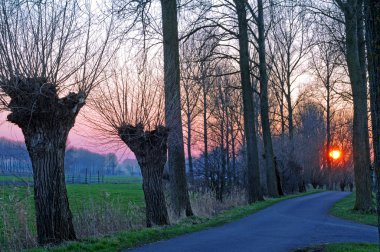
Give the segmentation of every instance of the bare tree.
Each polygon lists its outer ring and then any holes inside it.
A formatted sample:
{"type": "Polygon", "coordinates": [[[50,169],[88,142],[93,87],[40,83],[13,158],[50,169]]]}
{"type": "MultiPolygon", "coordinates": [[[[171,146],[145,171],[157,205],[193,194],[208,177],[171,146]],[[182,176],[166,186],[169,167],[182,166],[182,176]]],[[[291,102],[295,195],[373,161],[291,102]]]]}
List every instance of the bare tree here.
{"type": "Polygon", "coordinates": [[[21,128],[33,167],[34,189],[38,240],[40,244],[57,243],[67,240],[72,240],[76,238],[72,222],[72,216],[69,206],[65,184],[64,160],[67,137],[75,122],[76,117],[83,106],[90,91],[97,84],[99,75],[104,65],[104,57],[111,30],[109,25],[104,26],[105,21],[98,20],[95,14],[91,13],[91,6],[82,4],[77,1],[52,2],[48,1],[4,1],[0,2],[1,13],[0,18],[0,83],[2,103],[4,108],[10,111],[7,119],[21,128]],[[99,31],[107,26],[105,34],[100,32],[94,34],[95,25],[99,31]]]}
{"type": "Polygon", "coordinates": [[[184,212],[189,216],[193,215],[189,198],[186,178],[184,145],[182,128],[181,105],[179,47],[177,9],[177,2],[174,0],[161,0],[161,19],[162,27],[159,27],[153,6],[154,1],[124,1],[114,0],[117,6],[117,13],[120,14],[122,20],[125,19],[128,29],[134,29],[139,36],[135,38],[137,42],[142,42],[143,46],[143,51],[147,51],[152,47],[162,42],[163,46],[164,79],[165,87],[165,127],[169,130],[167,143],[168,145],[168,161],[171,189],[171,199],[175,214],[179,216],[184,212]]]}
{"type": "Polygon", "coordinates": [[[270,56],[269,63],[271,71],[270,76],[271,81],[276,89],[276,95],[281,107],[280,111],[281,115],[282,129],[282,133],[284,136],[286,127],[288,128],[288,135],[290,143],[290,154],[292,154],[292,140],[294,133],[293,111],[295,107],[293,94],[300,76],[305,72],[304,64],[307,55],[312,48],[313,42],[310,38],[310,24],[304,10],[292,1],[286,1],[275,6],[272,15],[275,23],[270,31],[270,36],[268,36],[268,51],[270,56]],[[284,115],[287,111],[287,116],[284,115]]]}
{"type": "Polygon", "coordinates": [[[260,186],[259,161],[258,157],[257,140],[254,118],[255,113],[252,95],[252,89],[249,65],[249,50],[248,29],[246,9],[246,3],[242,0],[235,0],[236,13],[238,17],[239,40],[240,70],[243,100],[244,118],[244,127],[247,149],[247,183],[248,202],[252,203],[258,200],[262,200],[263,198],[260,186]]]}
{"type": "Polygon", "coordinates": [[[97,116],[88,118],[95,129],[106,139],[110,139],[116,143],[121,141],[134,153],[142,172],[143,180],[143,189],[146,207],[146,223],[148,227],[155,225],[164,225],[169,224],[169,220],[166,206],[162,180],[164,168],[167,158],[167,143],[168,131],[163,125],[163,93],[160,86],[160,82],[154,78],[152,72],[145,70],[141,72],[138,78],[133,78],[131,74],[128,74],[126,69],[121,69],[117,70],[112,70],[112,76],[101,86],[94,93],[90,103],[92,110],[97,116]]]}
{"type": "Polygon", "coordinates": [[[303,168],[306,181],[311,183],[315,189],[318,186],[323,186],[325,174],[325,169],[322,170],[324,158],[323,151],[324,153],[324,139],[326,127],[325,126],[324,111],[322,106],[318,102],[314,102],[309,100],[300,105],[295,118],[297,127],[295,136],[296,146],[296,156],[303,168]]]}
{"type": "Polygon", "coordinates": [[[349,0],[345,1],[339,0],[334,1],[344,14],[345,32],[346,39],[345,43],[346,49],[346,58],[352,90],[354,108],[353,131],[353,156],[355,173],[356,195],[355,210],[369,211],[372,207],[371,192],[370,161],[368,127],[367,98],[367,92],[365,66],[363,23],[363,2],[360,0],[349,0]]]}
{"type": "MultiPolygon", "coordinates": [[[[374,168],[376,173],[377,191],[377,208],[379,236],[380,238],[380,68],[379,70],[380,62],[380,5],[379,1],[369,0],[365,0],[365,11],[367,52],[368,64],[368,72],[370,87],[371,111],[373,141],[374,155],[374,168]]],[[[379,250],[380,248],[380,241],[379,243],[379,250]]]]}
{"type": "Polygon", "coordinates": [[[258,10],[257,20],[258,32],[258,44],[259,58],[260,80],[260,103],[261,121],[263,134],[264,146],[267,180],[267,184],[268,194],[271,196],[278,196],[283,194],[281,188],[277,188],[280,184],[277,180],[276,176],[274,154],[272,143],[271,131],[270,127],[269,114],[268,91],[268,79],[267,68],[266,55],[265,34],[264,13],[263,0],[257,0],[258,10]]]}
{"type": "Polygon", "coordinates": [[[196,118],[202,111],[199,105],[199,101],[201,98],[200,94],[201,92],[202,86],[197,83],[198,78],[199,70],[196,57],[198,49],[196,48],[196,44],[194,39],[188,41],[188,43],[184,44],[182,48],[182,60],[181,64],[182,68],[182,76],[183,98],[183,110],[185,115],[186,121],[187,139],[186,137],[187,153],[188,164],[189,170],[189,174],[190,182],[193,182],[194,176],[193,164],[192,149],[193,131],[194,131],[192,127],[196,118]]]}
{"type": "Polygon", "coordinates": [[[323,87],[323,98],[325,102],[324,108],[326,113],[326,149],[325,157],[327,162],[328,182],[328,189],[332,190],[331,164],[331,160],[329,157],[329,152],[331,149],[331,142],[332,140],[331,123],[334,114],[333,105],[339,102],[338,98],[334,95],[334,91],[337,85],[336,85],[340,80],[339,70],[341,69],[341,54],[339,48],[330,41],[320,41],[316,47],[317,51],[312,53],[311,65],[314,71],[314,73],[318,82],[322,83],[323,87]]]}
{"type": "Polygon", "coordinates": [[[178,33],[177,8],[177,4],[176,0],[161,0],[162,20],[163,43],[164,57],[164,71],[165,93],[165,126],[169,129],[168,142],[168,159],[169,171],[171,174],[171,181],[172,188],[171,193],[175,212],[179,217],[184,210],[187,216],[193,216],[188,193],[185,169],[185,156],[184,151],[182,126],[181,109],[180,80],[179,50],[178,33]]]}

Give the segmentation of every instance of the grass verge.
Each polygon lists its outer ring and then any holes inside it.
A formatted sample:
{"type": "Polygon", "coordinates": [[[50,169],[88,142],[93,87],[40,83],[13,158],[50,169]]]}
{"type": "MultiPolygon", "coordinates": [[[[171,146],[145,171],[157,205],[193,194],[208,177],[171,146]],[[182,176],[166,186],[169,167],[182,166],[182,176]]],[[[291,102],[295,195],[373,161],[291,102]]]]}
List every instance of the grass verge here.
{"type": "Polygon", "coordinates": [[[188,218],[175,225],[165,227],[147,228],[124,232],[98,239],[88,239],[76,242],[70,242],[60,246],[39,248],[28,250],[30,252],[38,252],[47,251],[64,252],[73,251],[77,252],[88,251],[99,251],[103,252],[118,251],[122,249],[126,249],[144,244],[175,237],[180,235],[197,231],[217,226],[236,220],[240,219],[279,202],[284,200],[316,193],[321,191],[313,191],[305,193],[278,198],[269,199],[249,205],[233,208],[222,212],[210,218],[204,218],[196,217],[188,218]]]}
{"type": "Polygon", "coordinates": [[[378,251],[378,247],[377,244],[365,243],[335,243],[331,244],[328,244],[323,252],[373,252],[378,251]]]}
{"type": "Polygon", "coordinates": [[[330,244],[326,244],[310,247],[305,248],[297,250],[293,252],[374,252],[378,251],[378,247],[377,244],[367,243],[332,243],[330,244]]]}
{"type": "Polygon", "coordinates": [[[350,194],[350,195],[335,203],[330,212],[332,215],[340,218],[350,220],[364,224],[373,225],[373,226],[377,226],[377,217],[376,213],[372,212],[362,212],[353,210],[355,202],[355,195],[354,193],[350,194]]]}

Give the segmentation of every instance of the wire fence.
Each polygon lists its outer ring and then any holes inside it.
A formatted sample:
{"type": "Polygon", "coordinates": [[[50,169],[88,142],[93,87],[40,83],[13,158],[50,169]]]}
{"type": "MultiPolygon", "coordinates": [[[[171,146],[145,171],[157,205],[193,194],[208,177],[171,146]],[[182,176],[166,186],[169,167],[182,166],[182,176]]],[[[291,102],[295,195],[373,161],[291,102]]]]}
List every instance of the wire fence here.
{"type": "MultiPolygon", "coordinates": [[[[117,184],[138,183],[142,183],[142,178],[139,176],[115,175],[104,175],[100,171],[93,173],[87,172],[83,174],[70,174],[66,175],[66,183],[69,184],[117,184]]],[[[27,186],[33,185],[33,174],[29,172],[8,172],[0,171],[0,186],[23,185],[29,185],[27,186]]]]}

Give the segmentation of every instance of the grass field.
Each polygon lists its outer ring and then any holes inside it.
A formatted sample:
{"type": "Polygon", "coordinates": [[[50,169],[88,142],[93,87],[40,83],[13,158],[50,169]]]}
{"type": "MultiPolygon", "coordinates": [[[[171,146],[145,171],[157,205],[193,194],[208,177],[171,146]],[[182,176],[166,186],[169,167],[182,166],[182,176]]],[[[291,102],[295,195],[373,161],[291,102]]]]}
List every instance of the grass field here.
{"type": "Polygon", "coordinates": [[[377,216],[375,212],[368,213],[364,212],[355,211],[353,210],[355,202],[355,194],[353,193],[341,200],[336,203],[331,210],[331,214],[337,217],[365,224],[377,226],[377,216]]]}
{"type": "Polygon", "coordinates": [[[21,176],[21,177],[9,175],[3,175],[1,176],[0,177],[0,181],[8,181],[13,182],[21,181],[25,181],[29,182],[34,180],[33,179],[32,177],[27,177],[21,176]]]}
{"type": "Polygon", "coordinates": [[[121,176],[107,176],[104,178],[104,182],[107,183],[111,183],[116,182],[121,183],[125,183],[142,181],[142,178],[140,177],[121,176]]]}
{"type": "MultiPolygon", "coordinates": [[[[74,213],[83,206],[84,201],[93,200],[95,203],[106,200],[111,203],[117,201],[122,205],[128,202],[133,202],[140,205],[144,205],[142,187],[140,183],[129,183],[127,184],[71,184],[67,185],[68,196],[71,209],[74,213]]],[[[15,202],[23,202],[33,207],[33,191],[32,187],[20,186],[4,186],[0,188],[0,203],[2,206],[11,205],[15,202]]]]}
{"type": "MultiPolygon", "coordinates": [[[[80,236],[88,236],[96,235],[101,231],[110,232],[114,229],[118,230],[130,225],[127,221],[134,222],[125,218],[132,218],[136,216],[135,211],[140,215],[136,219],[141,220],[143,215],[141,210],[144,205],[142,187],[140,183],[130,183],[128,184],[79,184],[67,185],[69,204],[74,216],[74,225],[82,229],[78,232],[80,236]],[[107,220],[113,220],[114,223],[107,223],[107,220]]],[[[0,186],[0,251],[19,242],[20,246],[23,244],[32,244],[36,234],[35,227],[35,212],[33,198],[33,188],[25,186],[0,186]],[[29,239],[29,243],[24,241],[29,239]],[[29,237],[20,237],[24,235],[29,237]]],[[[17,246],[14,250],[18,250],[17,246]]]]}

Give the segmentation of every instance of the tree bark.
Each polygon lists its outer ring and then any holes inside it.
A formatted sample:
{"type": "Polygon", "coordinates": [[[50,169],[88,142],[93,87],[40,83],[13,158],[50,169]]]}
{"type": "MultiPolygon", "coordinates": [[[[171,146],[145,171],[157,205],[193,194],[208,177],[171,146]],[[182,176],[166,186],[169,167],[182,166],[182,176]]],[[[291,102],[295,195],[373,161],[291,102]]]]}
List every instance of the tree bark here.
{"type": "MultiPolygon", "coordinates": [[[[225,113],[224,111],[225,107],[222,103],[222,111],[223,109],[220,125],[221,136],[220,137],[220,146],[221,156],[220,154],[221,162],[221,171],[219,171],[220,176],[219,177],[218,186],[218,190],[217,199],[221,202],[223,201],[223,197],[225,184],[226,166],[226,153],[224,141],[225,141],[225,132],[224,134],[225,128],[225,121],[224,123],[225,117],[225,113]]],[[[223,94],[221,90],[220,91],[220,95],[223,96],[223,94]]],[[[223,103],[223,97],[221,100],[222,100],[223,103]]]]}
{"type": "Polygon", "coordinates": [[[368,211],[372,209],[370,166],[369,144],[368,127],[367,102],[367,88],[362,76],[362,68],[360,60],[358,34],[358,21],[357,17],[358,13],[361,9],[358,5],[358,1],[351,0],[346,3],[344,10],[345,20],[346,46],[346,56],[353,97],[354,112],[353,127],[353,156],[355,176],[356,192],[355,210],[368,211]]]}
{"type": "Polygon", "coordinates": [[[231,144],[232,166],[232,172],[231,170],[232,176],[232,180],[234,185],[236,186],[238,185],[238,181],[236,171],[236,162],[235,139],[233,122],[231,119],[231,144]]]}
{"type": "Polygon", "coordinates": [[[23,132],[27,149],[32,163],[34,183],[34,196],[35,202],[38,243],[42,245],[52,243],[59,243],[64,241],[77,239],[72,222],[72,214],[69,207],[65,182],[65,174],[64,165],[65,149],[68,135],[75,122],[75,119],[80,109],[84,104],[84,94],[69,93],[66,97],[60,98],[58,96],[56,86],[48,82],[47,78],[24,78],[16,77],[8,81],[2,88],[11,99],[8,106],[11,111],[7,118],[11,122],[19,126],[23,132]]]}
{"type": "Polygon", "coordinates": [[[378,227],[379,239],[379,250],[380,248],[380,2],[375,0],[365,0],[366,34],[367,49],[368,65],[368,72],[370,88],[370,92],[372,125],[374,155],[374,167],[376,174],[377,191],[376,195],[377,203],[378,227]]]}
{"type": "Polygon", "coordinates": [[[185,163],[182,126],[181,109],[180,82],[179,56],[178,35],[177,10],[177,4],[176,0],[161,0],[163,39],[164,61],[165,105],[165,122],[166,126],[169,130],[168,141],[168,162],[171,186],[171,197],[175,214],[181,216],[184,210],[187,216],[192,216],[193,214],[190,203],[186,178],[185,163]]]}
{"type": "Polygon", "coordinates": [[[326,122],[326,150],[327,166],[328,180],[328,184],[327,186],[328,190],[332,190],[332,183],[331,164],[331,157],[329,156],[331,144],[331,128],[330,101],[330,85],[329,76],[326,83],[327,95],[327,104],[326,111],[327,109],[326,122]]]}
{"type": "Polygon", "coordinates": [[[188,159],[189,175],[190,183],[192,183],[194,179],[193,161],[192,159],[191,146],[191,141],[192,137],[191,130],[191,114],[189,113],[187,113],[187,139],[187,149],[188,159]]]}
{"type": "Polygon", "coordinates": [[[259,33],[258,36],[259,58],[260,84],[260,101],[261,119],[263,135],[264,147],[266,169],[267,181],[267,185],[268,195],[274,197],[279,196],[279,191],[277,187],[273,148],[271,134],[269,116],[268,91],[268,81],[266,60],[265,37],[264,17],[263,10],[263,5],[262,0],[257,0],[258,8],[258,29],[259,33]]]}
{"type": "Polygon", "coordinates": [[[134,152],[141,170],[143,178],[143,188],[146,207],[146,224],[148,228],[154,225],[169,225],[169,220],[165,200],[162,181],[164,168],[167,158],[167,139],[168,135],[167,131],[164,127],[158,126],[154,131],[144,131],[143,125],[140,124],[135,126],[129,125],[121,125],[118,131],[120,137],[130,149],[134,152]]]}
{"type": "Polygon", "coordinates": [[[203,152],[204,158],[204,172],[205,176],[206,186],[208,186],[209,182],[209,172],[210,174],[208,155],[208,131],[207,126],[208,128],[207,117],[207,98],[206,83],[204,79],[203,68],[202,66],[202,77],[203,97],[203,134],[204,150],[204,154],[203,152]]]}
{"type": "Polygon", "coordinates": [[[246,11],[245,0],[235,0],[236,8],[236,12],[238,17],[239,35],[239,45],[240,49],[239,52],[241,81],[242,85],[243,105],[244,127],[244,133],[246,140],[246,150],[247,162],[246,166],[247,172],[247,182],[246,188],[248,197],[248,201],[250,204],[259,200],[263,200],[263,196],[260,187],[259,161],[258,157],[257,140],[254,118],[255,120],[255,111],[253,103],[252,88],[250,79],[248,39],[246,11]]]}
{"type": "Polygon", "coordinates": [[[38,239],[39,244],[59,243],[63,241],[76,239],[74,228],[72,222],[72,214],[70,210],[65,183],[64,164],[65,149],[67,137],[69,129],[59,127],[55,129],[38,129],[33,132],[23,129],[26,144],[32,164],[34,183],[34,194],[36,213],[36,220],[38,239]],[[35,143],[41,141],[37,147],[35,143]]]}

